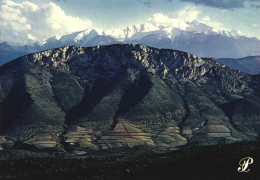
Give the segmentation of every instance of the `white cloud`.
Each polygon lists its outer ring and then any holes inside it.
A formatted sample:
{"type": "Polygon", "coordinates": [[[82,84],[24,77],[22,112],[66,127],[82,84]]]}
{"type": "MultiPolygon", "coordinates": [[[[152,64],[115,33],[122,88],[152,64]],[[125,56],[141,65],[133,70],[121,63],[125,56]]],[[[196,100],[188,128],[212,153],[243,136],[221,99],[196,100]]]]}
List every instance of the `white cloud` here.
{"type": "Polygon", "coordinates": [[[148,20],[148,21],[153,23],[155,24],[159,24],[168,25],[173,23],[174,19],[172,19],[165,15],[160,13],[155,13],[157,14],[153,14],[148,20]]]}
{"type": "Polygon", "coordinates": [[[81,19],[77,17],[73,17],[65,14],[65,13],[60,7],[53,3],[44,4],[43,6],[39,6],[33,3],[27,1],[20,3],[16,3],[10,0],[6,0],[0,3],[0,27],[1,25],[0,34],[0,41],[7,41],[10,43],[17,43],[24,44],[37,41],[42,41],[52,36],[57,35],[61,35],[66,33],[78,31],[83,30],[89,28],[92,24],[91,20],[87,19],[81,19]]]}
{"type": "Polygon", "coordinates": [[[178,11],[177,12],[167,16],[167,15],[159,13],[153,14],[148,20],[148,22],[158,25],[169,26],[173,25],[172,26],[180,28],[184,30],[188,27],[189,27],[189,23],[186,22],[191,22],[195,20],[196,20],[215,30],[221,30],[225,29],[225,28],[222,23],[214,21],[208,16],[203,14],[203,12],[195,7],[193,6],[188,6],[178,11]]]}
{"type": "Polygon", "coordinates": [[[210,17],[206,16],[204,17],[199,21],[201,22],[208,25],[209,26],[216,30],[222,29],[226,29],[225,28],[222,23],[214,21],[212,21],[210,17]]]}
{"type": "Polygon", "coordinates": [[[163,25],[165,26],[172,25],[179,28],[184,29],[187,27],[187,23],[185,22],[190,22],[197,19],[199,14],[201,13],[200,11],[193,8],[193,9],[189,7],[190,8],[185,8],[175,13],[168,16],[160,13],[153,14],[148,20],[148,22],[159,25],[163,25]]]}
{"type": "Polygon", "coordinates": [[[201,11],[198,10],[194,8],[191,7],[187,7],[182,10],[178,12],[177,13],[177,18],[182,20],[185,21],[191,22],[192,21],[198,19],[199,14],[201,14],[201,11]]]}

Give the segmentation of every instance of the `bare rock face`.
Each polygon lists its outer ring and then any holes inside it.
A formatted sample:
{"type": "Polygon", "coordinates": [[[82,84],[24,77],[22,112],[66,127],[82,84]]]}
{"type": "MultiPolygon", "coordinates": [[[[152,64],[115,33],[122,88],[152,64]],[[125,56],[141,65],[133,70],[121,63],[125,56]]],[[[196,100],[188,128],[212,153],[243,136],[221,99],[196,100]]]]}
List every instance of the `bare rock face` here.
{"type": "Polygon", "coordinates": [[[9,141],[17,148],[34,147],[30,149],[63,151],[71,154],[82,155],[92,152],[109,151],[120,152],[124,149],[143,147],[157,151],[166,151],[175,149],[182,146],[204,145],[256,140],[260,132],[260,108],[259,77],[248,75],[230,69],[212,59],[202,59],[191,54],[179,51],[153,48],[141,45],[110,45],[84,48],[78,46],[64,47],[31,54],[24,56],[4,65],[0,69],[0,132],[3,136],[0,140],[0,147],[8,149],[12,146],[3,146],[9,141]]]}

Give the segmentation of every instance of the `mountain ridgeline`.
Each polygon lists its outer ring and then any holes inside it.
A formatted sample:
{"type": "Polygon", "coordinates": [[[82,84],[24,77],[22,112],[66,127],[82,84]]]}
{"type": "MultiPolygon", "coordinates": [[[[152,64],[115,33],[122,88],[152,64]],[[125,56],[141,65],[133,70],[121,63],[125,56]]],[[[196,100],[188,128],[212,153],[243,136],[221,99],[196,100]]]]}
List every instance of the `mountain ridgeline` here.
{"type": "MultiPolygon", "coordinates": [[[[72,46],[72,45],[88,47],[101,45],[122,44],[141,44],[157,48],[172,49],[189,52],[197,56],[202,57],[225,58],[240,58],[248,56],[256,56],[260,54],[260,40],[254,37],[248,37],[239,33],[234,30],[230,31],[224,30],[217,30],[195,20],[191,22],[185,22],[185,26],[180,26],[177,24],[166,26],[148,23],[126,27],[124,28],[103,30],[97,29],[88,29],[63,35],[61,37],[57,36],[52,37],[43,42],[26,45],[10,45],[6,42],[0,43],[0,66],[7,62],[26,54],[65,46],[72,46]]],[[[243,65],[239,64],[236,68],[243,71],[244,69],[243,65]]]]}
{"type": "Polygon", "coordinates": [[[123,149],[142,147],[157,151],[166,151],[175,149],[181,146],[206,145],[258,140],[260,131],[260,96],[259,89],[260,79],[259,75],[252,76],[230,69],[212,59],[200,58],[188,53],[174,50],[158,49],[140,45],[125,44],[93,47],[67,46],[30,54],[19,58],[0,67],[0,134],[0,145],[2,149],[13,147],[22,148],[29,146],[38,149],[53,149],[70,153],[79,154],[101,151],[113,151],[123,149]]]}
{"type": "Polygon", "coordinates": [[[242,72],[249,74],[259,74],[260,72],[260,56],[250,56],[246,57],[237,59],[231,58],[225,58],[217,59],[217,61],[235,70],[240,70],[242,72]]]}

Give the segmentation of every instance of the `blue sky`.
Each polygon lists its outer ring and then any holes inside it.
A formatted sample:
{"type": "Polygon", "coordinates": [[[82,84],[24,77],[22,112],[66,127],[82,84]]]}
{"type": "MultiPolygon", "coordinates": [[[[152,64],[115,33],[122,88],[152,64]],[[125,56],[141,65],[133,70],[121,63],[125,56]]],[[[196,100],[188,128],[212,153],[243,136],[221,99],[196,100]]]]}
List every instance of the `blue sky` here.
{"type": "Polygon", "coordinates": [[[130,25],[150,22],[169,21],[173,18],[177,18],[186,21],[190,21],[194,19],[216,28],[228,29],[229,30],[234,29],[248,36],[260,38],[260,0],[160,0],[71,0],[29,0],[25,1],[17,0],[0,0],[0,25],[4,28],[0,29],[1,41],[15,41],[12,37],[16,37],[17,42],[42,40],[51,36],[64,34],[70,32],[82,30],[88,28],[99,28],[104,29],[125,27],[130,25]]]}

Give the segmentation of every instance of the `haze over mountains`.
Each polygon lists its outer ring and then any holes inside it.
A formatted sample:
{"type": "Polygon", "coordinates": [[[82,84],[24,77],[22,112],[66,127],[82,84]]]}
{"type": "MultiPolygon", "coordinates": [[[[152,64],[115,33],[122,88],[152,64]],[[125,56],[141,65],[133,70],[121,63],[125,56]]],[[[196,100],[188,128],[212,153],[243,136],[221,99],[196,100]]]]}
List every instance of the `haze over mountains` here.
{"type": "Polygon", "coordinates": [[[257,140],[260,132],[260,102],[259,91],[260,79],[259,75],[252,76],[228,68],[213,59],[207,58],[202,59],[189,53],[173,50],[158,49],[140,45],[111,45],[92,47],[68,46],[31,54],[12,61],[0,67],[0,110],[1,114],[0,125],[0,148],[6,150],[11,149],[44,150],[48,149],[71,154],[84,154],[94,152],[122,152],[119,150],[139,147],[158,152],[163,152],[183,146],[208,145],[257,140]]]}
{"type": "Polygon", "coordinates": [[[242,35],[235,31],[217,30],[195,20],[191,22],[179,23],[170,26],[158,25],[149,23],[118,29],[101,30],[99,29],[88,29],[84,31],[77,32],[59,37],[53,37],[49,39],[41,45],[37,44],[21,46],[12,45],[8,45],[8,43],[2,43],[0,51],[0,65],[22,55],[25,55],[29,53],[58,47],[71,45],[88,46],[105,45],[121,43],[127,43],[125,44],[133,43],[146,45],[158,48],[174,49],[188,52],[200,57],[227,58],[241,58],[247,56],[252,56],[259,55],[260,41],[256,38],[250,38],[242,35]]]}
{"type": "Polygon", "coordinates": [[[242,72],[249,74],[256,74],[260,73],[260,56],[249,56],[247,57],[235,59],[233,58],[224,58],[218,59],[218,62],[222,63],[231,68],[236,70],[240,70],[242,72]]]}

